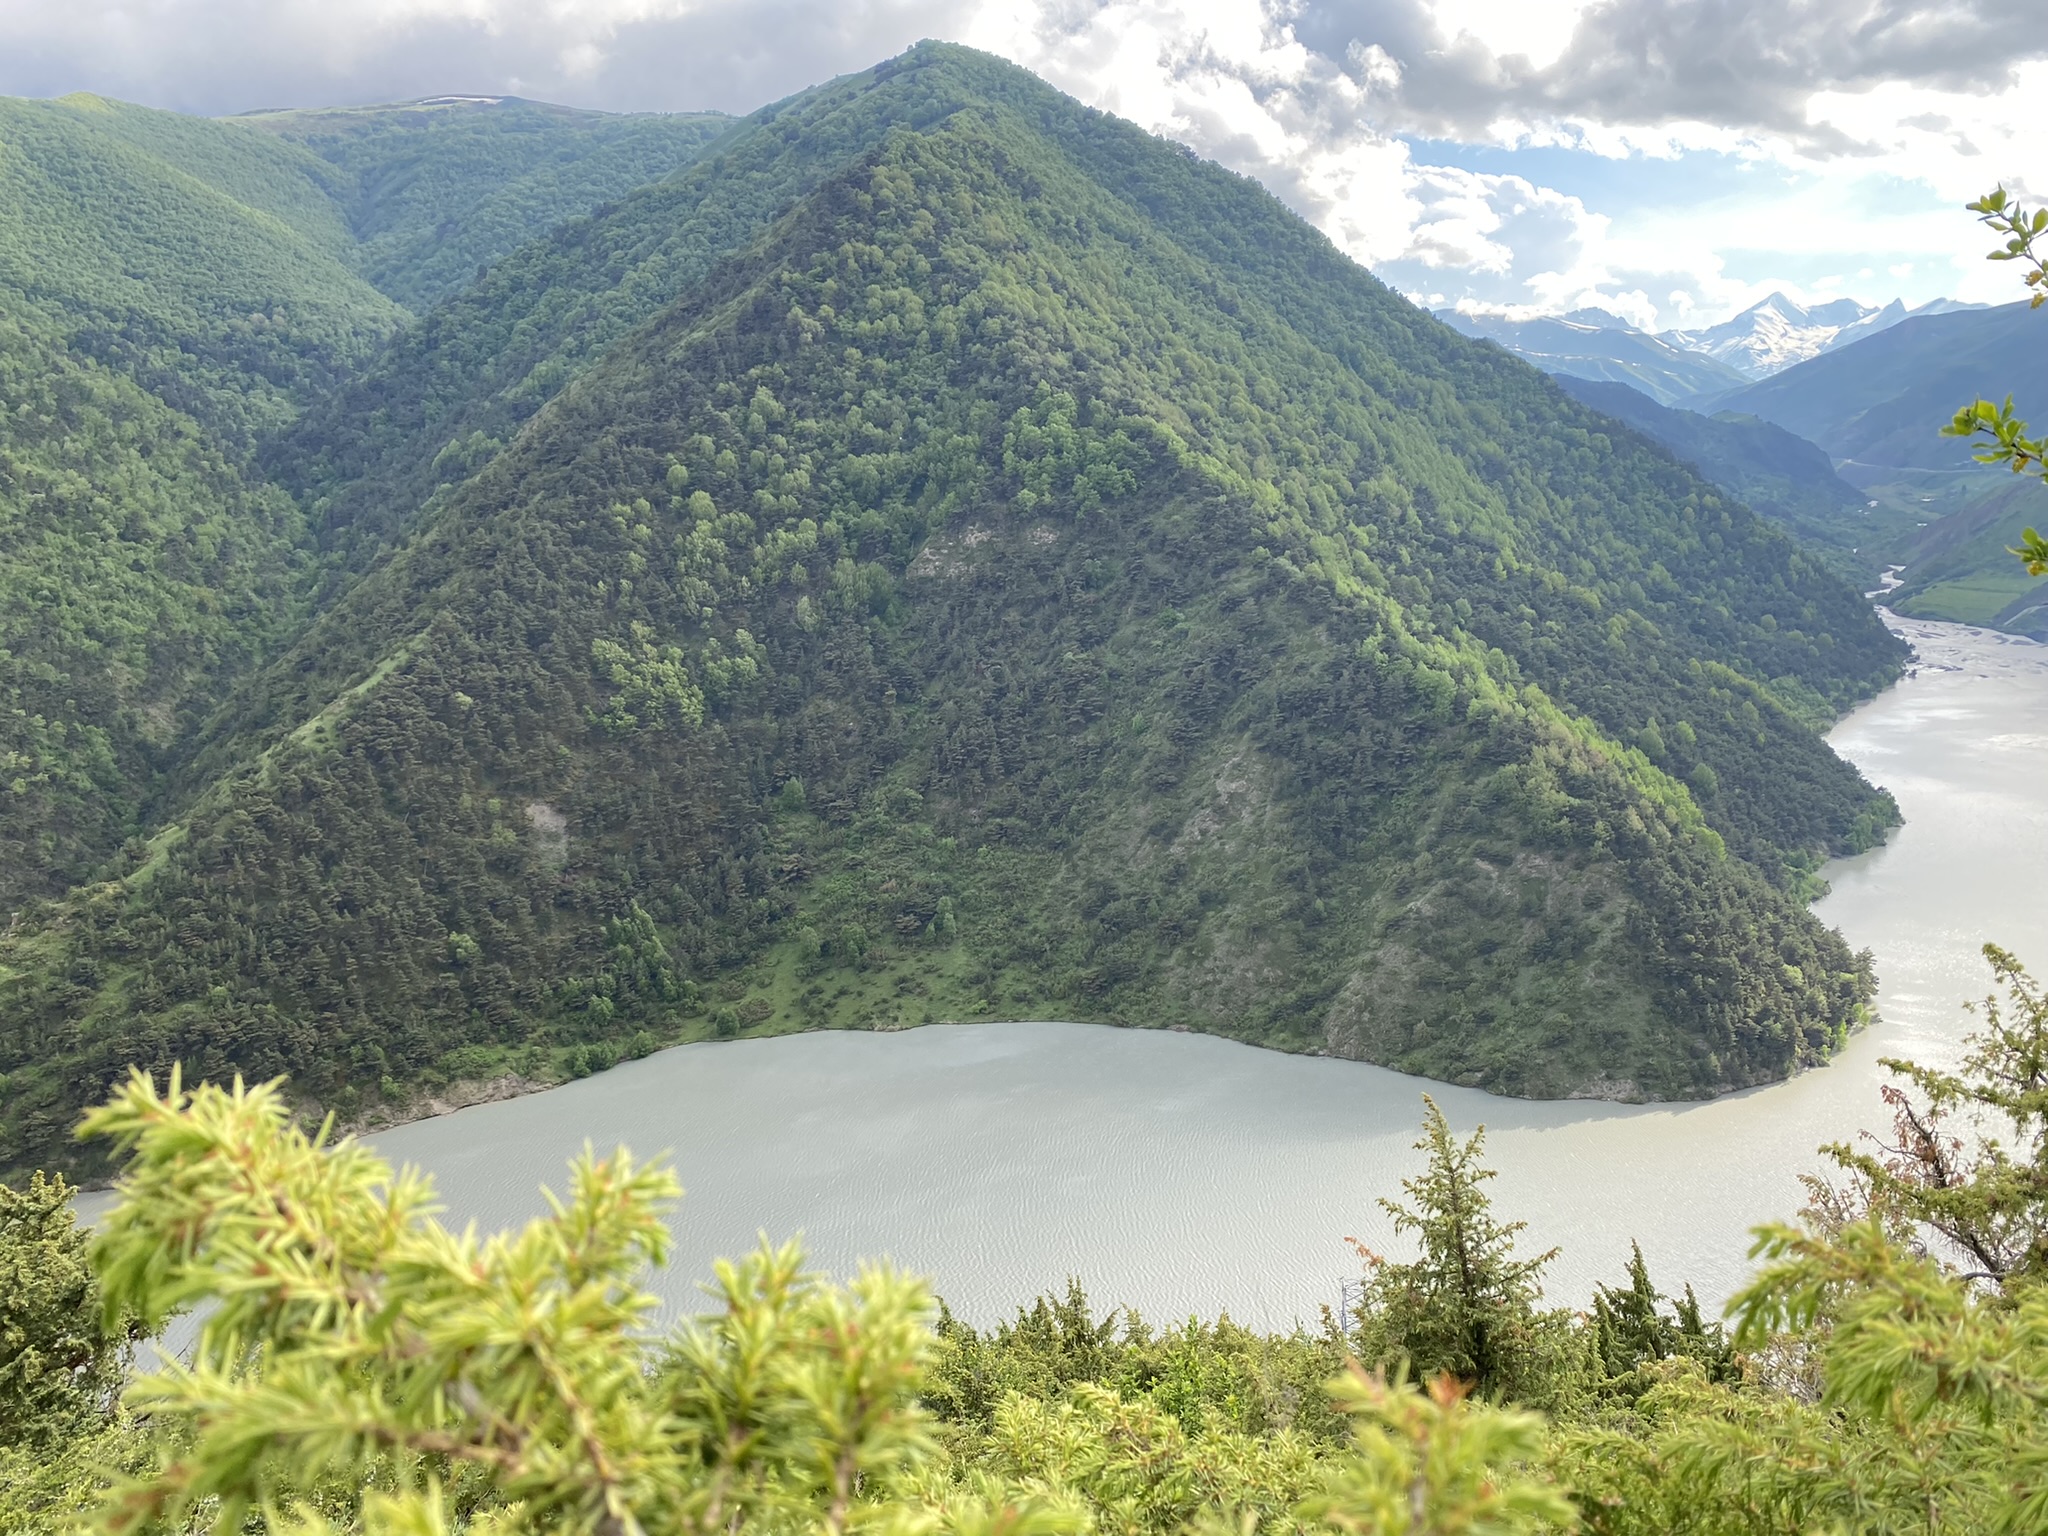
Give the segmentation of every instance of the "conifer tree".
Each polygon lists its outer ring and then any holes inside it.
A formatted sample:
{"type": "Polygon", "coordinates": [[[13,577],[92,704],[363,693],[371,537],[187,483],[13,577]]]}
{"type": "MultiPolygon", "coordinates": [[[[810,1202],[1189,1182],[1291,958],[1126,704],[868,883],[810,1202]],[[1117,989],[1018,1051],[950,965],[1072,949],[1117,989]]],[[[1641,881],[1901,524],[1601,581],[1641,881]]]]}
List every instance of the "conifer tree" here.
{"type": "Polygon", "coordinates": [[[1730,1344],[1720,1324],[1706,1322],[1690,1283],[1673,1303],[1670,1315],[1661,1310],[1666,1299],[1652,1283],[1639,1243],[1632,1243],[1625,1287],[1596,1286],[1592,1319],[1595,1364],[1608,1379],[1627,1377],[1646,1365],[1683,1355],[1701,1363],[1712,1381],[1733,1380],[1739,1373],[1730,1344]]]}
{"type": "Polygon", "coordinates": [[[98,1280],[89,1264],[89,1237],[71,1210],[75,1190],[60,1178],[36,1174],[21,1188],[0,1185],[0,1531],[10,1536],[67,1536],[96,1504],[110,1474],[139,1466],[150,1453],[149,1443],[117,1405],[134,1342],[126,1318],[106,1316],[98,1280]]]}
{"type": "Polygon", "coordinates": [[[1639,1243],[1632,1243],[1626,1287],[1597,1286],[1594,1301],[1594,1319],[1601,1365],[1609,1377],[1626,1375],[1645,1361],[1663,1360],[1676,1351],[1676,1327],[1658,1309],[1660,1298],[1649,1278],[1639,1243]]]}
{"type": "Polygon", "coordinates": [[[88,1262],[88,1236],[78,1225],[70,1204],[76,1191],[60,1177],[35,1173],[24,1189],[0,1185],[0,1446],[46,1447],[99,1425],[111,1407],[127,1362],[129,1341],[121,1318],[104,1316],[98,1282],[88,1262]]]}
{"type": "Polygon", "coordinates": [[[1412,1234],[1421,1251],[1414,1263],[1395,1263],[1358,1245],[1370,1268],[1357,1327],[1360,1359],[1389,1368],[1404,1361],[1419,1380],[1449,1374],[1482,1395],[1538,1399],[1550,1389],[1546,1321],[1537,1311],[1540,1273],[1559,1251],[1554,1248],[1527,1258],[1517,1256],[1514,1241],[1526,1223],[1497,1221],[1484,1185],[1497,1175],[1481,1162],[1484,1127],[1462,1143],[1454,1137],[1436,1103],[1425,1094],[1424,1135],[1415,1145],[1429,1155],[1424,1172],[1402,1182],[1410,1203],[1381,1199],[1397,1233],[1412,1234]]]}
{"type": "Polygon", "coordinates": [[[1355,1368],[1333,1385],[1337,1399],[1357,1419],[1356,1454],[1332,1468],[1325,1494],[1306,1503],[1303,1511],[1352,1536],[1500,1536],[1572,1527],[1572,1505],[1557,1486],[1526,1471],[1503,1471],[1535,1460],[1546,1440],[1542,1420],[1535,1414],[1497,1411],[1468,1401],[1464,1390],[1447,1376],[1438,1376],[1426,1393],[1409,1392],[1355,1368]]]}

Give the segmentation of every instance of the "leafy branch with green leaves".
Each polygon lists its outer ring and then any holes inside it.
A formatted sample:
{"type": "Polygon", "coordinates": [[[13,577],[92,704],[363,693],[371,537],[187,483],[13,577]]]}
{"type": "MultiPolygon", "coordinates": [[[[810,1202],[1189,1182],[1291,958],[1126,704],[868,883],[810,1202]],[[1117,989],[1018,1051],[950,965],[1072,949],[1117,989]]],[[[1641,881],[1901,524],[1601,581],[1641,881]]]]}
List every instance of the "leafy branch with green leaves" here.
{"type": "MultiPolygon", "coordinates": [[[[1973,455],[1979,463],[2007,466],[2013,473],[2048,477],[2048,437],[2031,436],[2027,422],[2016,414],[2010,394],[2001,402],[1980,399],[1958,411],[1943,435],[1987,439],[1989,445],[1973,455]]],[[[2032,291],[2030,309],[2048,302],[2048,207],[2029,210],[2001,186],[1967,206],[1984,223],[2006,238],[2005,244],[1987,255],[1990,261],[2020,261],[2027,269],[2022,282],[2032,291]]],[[[2048,541],[2034,527],[2028,527],[2012,553],[2020,557],[2031,576],[2048,575],[2048,541]]]]}

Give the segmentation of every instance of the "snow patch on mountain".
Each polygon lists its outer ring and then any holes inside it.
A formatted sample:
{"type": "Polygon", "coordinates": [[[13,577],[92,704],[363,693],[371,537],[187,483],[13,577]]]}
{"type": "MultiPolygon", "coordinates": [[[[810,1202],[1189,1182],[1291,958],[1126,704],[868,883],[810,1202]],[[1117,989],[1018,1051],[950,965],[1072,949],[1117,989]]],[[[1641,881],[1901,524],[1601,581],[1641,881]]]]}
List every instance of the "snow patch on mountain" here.
{"type": "Polygon", "coordinates": [[[1899,300],[1877,307],[1846,298],[1808,307],[1780,293],[1775,293],[1721,325],[1691,331],[1677,330],[1659,333],[1668,344],[1710,356],[1752,379],[1768,377],[1794,365],[1885,330],[1910,316],[1977,307],[1943,299],[1910,310],[1899,300]]]}
{"type": "Polygon", "coordinates": [[[1436,316],[1467,335],[1490,340],[1552,374],[1629,384],[1662,405],[1705,408],[1793,365],[1864,339],[1910,318],[1985,307],[1941,298],[1909,310],[1900,300],[1878,307],[1847,298],[1809,307],[1777,293],[1726,322],[1709,328],[1648,333],[1605,309],[1581,308],[1561,315],[1439,310],[1436,316]]]}
{"type": "Polygon", "coordinates": [[[1665,406],[1746,386],[1747,377],[1710,358],[1637,329],[1619,317],[1600,309],[1579,309],[1564,315],[1515,319],[1500,315],[1437,311],[1439,317],[1466,334],[1495,342],[1546,372],[1594,380],[1627,383],[1665,406]]]}

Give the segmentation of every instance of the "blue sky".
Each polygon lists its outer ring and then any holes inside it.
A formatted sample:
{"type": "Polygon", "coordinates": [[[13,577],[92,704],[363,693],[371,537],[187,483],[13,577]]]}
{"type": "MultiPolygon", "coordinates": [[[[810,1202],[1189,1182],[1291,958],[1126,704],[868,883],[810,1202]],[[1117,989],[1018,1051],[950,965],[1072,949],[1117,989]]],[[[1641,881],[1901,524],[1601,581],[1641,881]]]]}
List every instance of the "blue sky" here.
{"type": "MultiPolygon", "coordinates": [[[[1964,212],[1925,180],[1860,166],[1851,158],[1821,166],[1711,149],[1656,155],[1603,153],[1562,144],[1508,145],[1400,136],[1414,163],[1524,181],[1574,201],[1620,230],[1654,243],[1660,231],[1741,227],[1765,235],[1810,221],[1817,239],[1719,238],[1709,241],[1722,278],[1748,296],[1780,287],[1808,300],[1848,296],[1879,305],[1896,297],[1913,306],[1969,288],[1990,297],[2011,298],[2002,273],[1983,271],[1983,246],[1964,212]],[[1811,208],[1811,219],[1788,218],[1782,227],[1759,211],[1811,208]]],[[[1474,301],[1482,305],[1526,302],[1513,286],[1472,272],[1396,260],[1377,263],[1381,274],[1405,289],[1443,302],[1474,301]]],[[[1667,305],[1665,325],[1679,318],[1667,305]]]]}
{"type": "Polygon", "coordinates": [[[1653,328],[1713,323],[1780,288],[1800,299],[2013,298],[2010,270],[1983,262],[1986,240],[1960,205],[1995,183],[2048,187],[2048,39],[2038,0],[1312,0],[88,0],[6,0],[0,7],[0,92],[43,96],[83,89],[180,110],[219,113],[264,106],[393,100],[448,91],[507,93],[617,110],[751,108],[936,35],[988,47],[1063,88],[1259,178],[1358,259],[1420,302],[1532,314],[1597,303],[1653,328]]]}

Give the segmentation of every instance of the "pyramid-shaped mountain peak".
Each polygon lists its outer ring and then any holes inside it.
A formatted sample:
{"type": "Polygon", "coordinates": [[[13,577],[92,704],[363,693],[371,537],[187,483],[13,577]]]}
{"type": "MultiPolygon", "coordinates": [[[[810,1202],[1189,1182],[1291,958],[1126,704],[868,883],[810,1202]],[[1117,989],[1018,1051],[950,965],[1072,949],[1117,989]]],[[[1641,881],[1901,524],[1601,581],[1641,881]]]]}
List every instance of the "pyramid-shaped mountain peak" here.
{"type": "Polygon", "coordinates": [[[2,1163],[48,1155],[70,1098],[131,1059],[290,1077],[308,1098],[355,1113],[392,1077],[503,1062],[559,1073],[674,1040],[798,1026],[878,1027],[994,1015],[1176,1024],[1532,1095],[1697,1096],[1782,1075],[1839,1043],[1870,997],[1868,971],[1804,910],[1797,880],[1817,855],[1864,844],[1892,813],[1807,723],[1892,676],[1899,647],[1840,580],[1667,455],[1575,404],[1524,363],[1453,332],[1390,292],[1257,186],[966,49],[929,45],[754,116],[684,171],[517,253],[408,333],[383,366],[279,449],[281,472],[326,507],[333,559],[357,573],[296,645],[242,692],[188,768],[180,818],[113,887],[6,940],[14,1017],[70,1053],[12,1073],[2,1163]]]}

